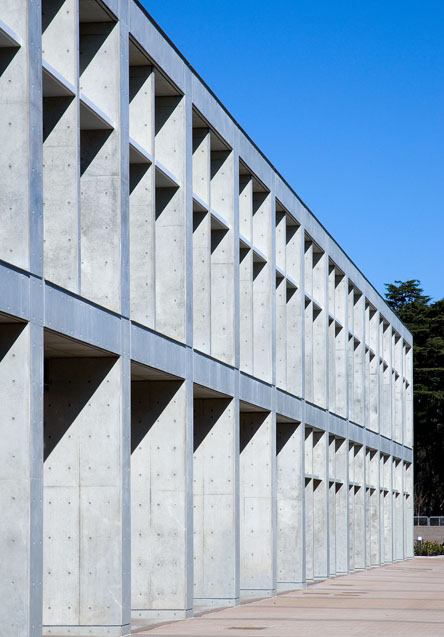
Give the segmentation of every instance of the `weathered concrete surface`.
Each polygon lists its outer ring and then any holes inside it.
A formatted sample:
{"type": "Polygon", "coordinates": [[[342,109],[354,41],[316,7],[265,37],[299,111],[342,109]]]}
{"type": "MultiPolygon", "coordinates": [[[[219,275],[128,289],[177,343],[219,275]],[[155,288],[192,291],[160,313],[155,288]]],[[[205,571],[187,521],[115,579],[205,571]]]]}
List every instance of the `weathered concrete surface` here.
{"type": "Polygon", "coordinates": [[[200,636],[210,637],[226,634],[232,637],[240,637],[247,633],[252,637],[293,637],[320,634],[328,636],[372,635],[431,636],[444,634],[444,557],[419,558],[324,581],[304,589],[280,595],[272,599],[265,599],[237,607],[214,612],[199,617],[136,633],[146,637],[200,636]]]}

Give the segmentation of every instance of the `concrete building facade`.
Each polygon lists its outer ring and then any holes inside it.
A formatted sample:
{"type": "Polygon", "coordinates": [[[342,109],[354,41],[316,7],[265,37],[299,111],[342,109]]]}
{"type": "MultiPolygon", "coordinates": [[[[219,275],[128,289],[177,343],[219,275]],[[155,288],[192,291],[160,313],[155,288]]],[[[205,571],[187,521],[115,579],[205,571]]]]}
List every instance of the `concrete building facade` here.
{"type": "Polygon", "coordinates": [[[366,279],[135,0],[0,0],[0,380],[2,442],[0,448],[0,547],[0,634],[10,637],[129,635],[131,622],[187,617],[203,607],[235,605],[242,599],[269,596],[313,581],[412,557],[412,343],[411,336],[366,279]]]}

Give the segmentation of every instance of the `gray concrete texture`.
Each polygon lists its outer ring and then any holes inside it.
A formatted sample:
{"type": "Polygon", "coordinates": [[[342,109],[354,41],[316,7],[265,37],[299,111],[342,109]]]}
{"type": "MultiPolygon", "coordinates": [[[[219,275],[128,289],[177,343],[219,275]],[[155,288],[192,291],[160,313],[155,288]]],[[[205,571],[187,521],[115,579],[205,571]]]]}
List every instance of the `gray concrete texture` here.
{"type": "Polygon", "coordinates": [[[135,0],[0,0],[0,379],[2,442],[0,449],[0,502],[2,506],[0,581],[0,635],[7,637],[129,635],[132,624],[187,618],[208,608],[239,605],[239,601],[302,588],[314,581],[412,557],[413,484],[412,338],[384,301],[135,0]]]}

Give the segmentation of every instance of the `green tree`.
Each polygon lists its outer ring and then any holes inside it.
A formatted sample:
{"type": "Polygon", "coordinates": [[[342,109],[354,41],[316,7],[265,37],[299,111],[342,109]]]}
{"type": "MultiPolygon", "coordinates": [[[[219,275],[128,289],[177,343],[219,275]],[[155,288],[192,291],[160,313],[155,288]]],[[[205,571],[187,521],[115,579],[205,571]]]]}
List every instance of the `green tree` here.
{"type": "Polygon", "coordinates": [[[415,508],[421,508],[416,514],[429,515],[444,514],[444,299],[431,303],[430,297],[424,295],[419,280],[410,280],[405,282],[397,281],[393,284],[386,284],[386,296],[388,304],[411,332],[414,340],[413,355],[414,376],[415,492],[420,495],[415,508]]]}

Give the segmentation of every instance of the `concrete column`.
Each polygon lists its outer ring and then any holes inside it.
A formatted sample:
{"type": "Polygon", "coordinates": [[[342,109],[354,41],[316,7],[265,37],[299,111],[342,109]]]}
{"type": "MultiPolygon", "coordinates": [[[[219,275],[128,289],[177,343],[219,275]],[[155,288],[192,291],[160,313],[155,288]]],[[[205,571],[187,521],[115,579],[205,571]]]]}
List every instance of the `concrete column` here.
{"type": "Polygon", "coordinates": [[[0,395],[2,407],[2,442],[0,454],[0,499],[2,511],[2,523],[0,527],[0,543],[3,548],[3,557],[0,563],[0,578],[2,590],[2,601],[0,609],[0,624],[5,635],[13,635],[19,637],[39,637],[41,633],[41,588],[42,478],[41,474],[42,458],[42,420],[41,398],[43,369],[42,360],[42,329],[34,325],[2,323],[0,331],[0,395]]]}
{"type": "Polygon", "coordinates": [[[234,215],[234,152],[223,150],[217,150],[218,146],[213,140],[211,153],[210,194],[211,208],[221,215],[231,228],[225,229],[213,221],[211,239],[211,355],[232,366],[235,361],[235,333],[237,329],[235,322],[234,302],[235,288],[235,248],[234,215]]]}
{"type": "Polygon", "coordinates": [[[78,59],[77,52],[78,30],[78,18],[75,0],[65,0],[55,14],[53,4],[42,2],[42,55],[44,62],[50,65],[63,79],[65,86],[57,83],[49,70],[45,69],[43,73],[43,190],[44,212],[44,268],[45,278],[65,288],[78,293],[80,289],[79,270],[79,190],[78,186],[79,172],[79,102],[77,98],[78,90],[78,59]],[[66,46],[59,46],[62,38],[66,46]]]}
{"type": "Polygon", "coordinates": [[[329,481],[329,527],[328,531],[329,541],[329,576],[333,576],[336,575],[336,498],[337,484],[333,481],[329,481]]]}
{"type": "Polygon", "coordinates": [[[341,272],[335,271],[335,316],[337,320],[335,322],[335,346],[336,354],[335,367],[336,371],[335,398],[335,403],[336,413],[343,417],[347,417],[348,413],[347,392],[347,347],[348,340],[346,326],[346,306],[346,295],[347,281],[345,276],[341,272]]]}
{"type": "Polygon", "coordinates": [[[327,408],[327,351],[328,323],[326,286],[327,278],[327,258],[326,254],[317,248],[313,255],[313,297],[318,302],[321,309],[314,307],[313,314],[313,399],[316,404],[323,408],[327,408]]]}
{"type": "Polygon", "coordinates": [[[210,131],[206,128],[193,128],[193,159],[192,163],[193,173],[193,193],[207,206],[204,211],[199,203],[194,203],[193,222],[193,304],[194,308],[193,317],[193,346],[201,351],[211,354],[211,217],[209,213],[210,199],[210,131]]]}
{"type": "Polygon", "coordinates": [[[277,570],[277,591],[283,591],[302,587],[304,583],[303,562],[302,558],[303,550],[303,486],[304,482],[302,456],[302,425],[291,422],[280,422],[278,416],[277,429],[277,570]]]}
{"type": "Polygon", "coordinates": [[[314,580],[314,479],[306,476],[305,479],[305,555],[305,578],[307,584],[314,580]]]}
{"type": "Polygon", "coordinates": [[[312,403],[313,399],[313,304],[309,299],[305,298],[304,325],[305,351],[305,363],[304,386],[304,399],[312,403]]]}
{"type": "Polygon", "coordinates": [[[130,217],[129,221],[130,243],[130,313],[131,319],[153,329],[155,320],[155,232],[154,228],[155,171],[152,161],[154,145],[154,72],[148,62],[144,65],[133,65],[130,51],[129,84],[129,128],[130,144],[134,142],[145,152],[145,158],[141,152],[130,151],[130,172],[129,197],[130,217]]]}
{"type": "Polygon", "coordinates": [[[297,396],[303,396],[303,345],[302,340],[303,336],[303,304],[304,292],[301,283],[302,278],[301,273],[303,262],[303,248],[302,244],[303,238],[303,232],[292,216],[286,214],[286,263],[287,285],[287,332],[286,336],[287,382],[287,390],[297,396]]]}
{"type": "Polygon", "coordinates": [[[313,487],[313,500],[314,518],[313,537],[314,547],[313,570],[315,579],[325,579],[328,575],[328,508],[327,504],[328,494],[328,484],[326,472],[327,452],[327,440],[328,434],[324,432],[313,431],[313,472],[315,477],[313,487]]]}
{"type": "Polygon", "coordinates": [[[80,10],[80,70],[79,87],[81,94],[105,116],[107,123],[102,127],[99,116],[93,124],[81,120],[80,200],[81,204],[81,295],[116,312],[121,310],[121,243],[122,235],[121,196],[122,180],[121,169],[120,64],[120,25],[110,20],[92,23],[83,20],[83,15],[80,10]],[[95,276],[99,270],[102,276],[95,276]]]}
{"type": "Polygon", "coordinates": [[[239,586],[237,564],[238,549],[237,545],[236,490],[236,437],[233,400],[224,398],[196,398],[194,402],[195,407],[194,420],[194,467],[193,476],[194,538],[194,606],[231,606],[239,603],[239,586]]]}
{"type": "Polygon", "coordinates": [[[305,578],[306,582],[313,581],[314,577],[314,487],[313,464],[313,428],[305,426],[304,455],[304,465],[305,475],[304,496],[305,532],[305,578]]]}
{"type": "Polygon", "coordinates": [[[380,564],[380,531],[379,508],[379,495],[380,491],[379,478],[379,456],[377,451],[367,449],[366,454],[366,560],[367,566],[376,566],[380,564]]]}
{"type": "Polygon", "coordinates": [[[209,206],[210,202],[210,157],[211,147],[210,130],[207,128],[201,128],[193,127],[193,156],[192,167],[193,173],[192,177],[193,193],[209,206]]]}
{"type": "Polygon", "coordinates": [[[211,350],[211,232],[211,215],[207,212],[202,212],[195,210],[193,216],[193,304],[194,308],[193,317],[193,347],[198,350],[210,354],[211,350]]]}
{"type": "Polygon", "coordinates": [[[155,152],[156,174],[155,231],[155,249],[156,313],[155,330],[179,341],[184,341],[186,336],[186,304],[187,300],[185,292],[186,266],[186,218],[184,214],[185,188],[185,150],[186,146],[185,123],[186,119],[185,98],[179,95],[165,95],[160,81],[155,100],[155,152]],[[169,261],[167,265],[165,259],[169,261]]]}
{"type": "Polygon", "coordinates": [[[412,348],[406,348],[405,361],[406,391],[405,416],[406,414],[404,444],[409,447],[413,447],[413,390],[412,386],[413,372],[412,366],[413,364],[413,353],[412,348]]]}
{"type": "Polygon", "coordinates": [[[272,271],[272,232],[271,197],[270,193],[253,191],[253,243],[255,250],[253,256],[253,370],[255,376],[267,382],[272,382],[272,323],[270,310],[272,299],[272,285],[274,287],[275,275],[272,271]],[[257,250],[261,253],[259,259],[257,250]]]}
{"type": "Polygon", "coordinates": [[[383,490],[382,518],[383,524],[383,532],[384,550],[383,559],[384,563],[391,563],[393,560],[393,516],[392,493],[392,460],[391,456],[383,456],[382,468],[383,490]]]}
{"type": "Polygon", "coordinates": [[[187,422],[187,384],[181,381],[134,380],[132,384],[132,452],[131,466],[132,558],[132,615],[134,619],[173,618],[182,618],[192,614],[189,596],[188,529],[187,517],[190,504],[187,488],[187,450],[189,446],[187,422]]]}
{"type": "Polygon", "coordinates": [[[403,560],[403,549],[404,551],[403,540],[404,531],[403,526],[403,498],[400,492],[394,495],[394,560],[403,560]]]}
{"type": "Polygon", "coordinates": [[[348,505],[349,513],[348,517],[349,533],[349,540],[348,544],[349,554],[349,571],[352,572],[355,570],[355,533],[356,535],[355,527],[356,523],[355,506],[355,451],[353,443],[349,443],[348,473],[349,475],[348,480],[349,484],[348,497],[348,505]]]}
{"type": "Polygon", "coordinates": [[[276,275],[276,287],[275,291],[276,307],[276,319],[275,323],[276,345],[276,385],[282,389],[286,389],[287,383],[287,314],[286,310],[287,306],[287,287],[285,277],[276,275]]]}
{"type": "Polygon", "coordinates": [[[413,467],[411,463],[404,463],[404,557],[409,558],[413,557],[413,544],[414,540],[413,535],[413,484],[412,475],[413,467]]]}
{"type": "Polygon", "coordinates": [[[252,241],[252,225],[253,203],[253,179],[251,175],[244,172],[239,176],[239,233],[250,242],[252,241]]]}
{"type": "Polygon", "coordinates": [[[251,374],[253,371],[253,340],[252,317],[252,291],[253,269],[253,255],[252,250],[241,247],[240,254],[239,274],[240,280],[240,290],[239,288],[240,302],[240,366],[242,370],[251,374]]]}
{"type": "Polygon", "coordinates": [[[333,577],[336,573],[336,492],[337,488],[336,477],[336,440],[334,436],[329,436],[328,462],[329,466],[328,474],[329,486],[329,492],[328,496],[329,504],[329,526],[328,530],[329,544],[329,575],[333,577]]]}
{"type": "Polygon", "coordinates": [[[329,385],[329,410],[333,413],[337,413],[336,404],[336,386],[337,382],[336,359],[336,333],[337,331],[335,319],[330,319],[328,327],[328,349],[329,371],[328,375],[329,385]]]}
{"type": "Polygon", "coordinates": [[[31,117],[37,108],[38,99],[34,102],[33,90],[31,82],[33,60],[38,61],[39,49],[32,46],[32,28],[40,32],[40,16],[34,16],[27,0],[18,0],[12,3],[7,0],[1,0],[0,5],[1,19],[14,34],[16,41],[11,39],[10,46],[0,47],[0,136],[2,140],[2,151],[0,155],[0,191],[2,195],[2,221],[0,225],[0,258],[5,261],[23,269],[30,269],[30,213],[32,193],[30,189],[31,170],[30,161],[38,161],[39,157],[31,157],[28,141],[31,131],[31,117]],[[29,24],[29,34],[27,25],[32,18],[33,24],[29,24]]]}
{"type": "Polygon", "coordinates": [[[124,554],[125,525],[129,522],[124,518],[125,496],[124,487],[126,410],[122,381],[121,361],[110,358],[50,358],[46,360],[45,386],[44,546],[43,617],[45,635],[101,635],[105,631],[110,635],[127,635],[130,631],[125,600],[126,592],[124,554]]]}
{"type": "Polygon", "coordinates": [[[366,566],[366,542],[365,533],[366,529],[365,522],[365,488],[364,461],[365,447],[358,445],[354,445],[355,457],[355,482],[357,483],[354,490],[354,514],[355,518],[354,527],[355,534],[354,543],[354,569],[364,569],[366,566]]]}
{"type": "Polygon", "coordinates": [[[273,497],[272,455],[274,451],[273,438],[274,434],[272,413],[241,412],[240,433],[240,496],[241,506],[240,523],[241,597],[263,597],[275,594],[275,582],[273,552],[273,508],[275,504],[273,497]]]}
{"type": "Polygon", "coordinates": [[[336,551],[335,556],[335,570],[336,574],[343,574],[348,572],[348,469],[348,442],[344,439],[335,438],[335,474],[336,480],[335,499],[335,547],[336,551]]]}
{"type": "Polygon", "coordinates": [[[364,425],[364,415],[365,411],[364,407],[364,390],[365,386],[364,365],[365,350],[364,335],[364,317],[365,307],[363,294],[354,287],[353,294],[353,301],[354,305],[353,314],[353,325],[352,329],[354,334],[353,363],[353,374],[354,420],[359,424],[364,425]]]}
{"type": "Polygon", "coordinates": [[[403,463],[400,459],[395,459],[393,464],[394,484],[393,492],[394,520],[394,560],[402,560],[404,557],[404,506],[403,483],[403,463]]]}

